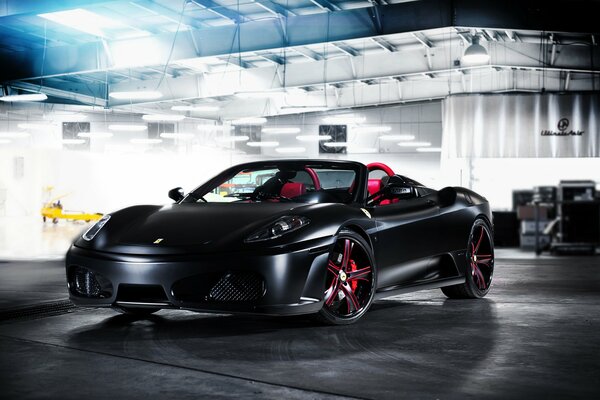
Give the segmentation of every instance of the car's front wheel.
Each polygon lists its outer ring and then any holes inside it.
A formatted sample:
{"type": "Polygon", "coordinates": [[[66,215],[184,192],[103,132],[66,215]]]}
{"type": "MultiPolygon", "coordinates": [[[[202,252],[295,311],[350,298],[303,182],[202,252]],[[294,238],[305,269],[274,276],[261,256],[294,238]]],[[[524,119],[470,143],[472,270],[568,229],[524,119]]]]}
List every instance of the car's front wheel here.
{"type": "Polygon", "coordinates": [[[322,322],[334,325],[342,325],[354,323],[366,313],[373,301],[377,279],[372,251],[365,239],[355,232],[345,230],[340,232],[329,256],[326,279],[326,289],[324,295],[324,306],[316,317],[322,322]]]}
{"type": "Polygon", "coordinates": [[[477,218],[472,227],[468,242],[466,254],[467,268],[465,272],[465,283],[441,288],[442,292],[449,298],[482,298],[489,292],[492,281],[494,269],[494,249],[493,238],[491,229],[485,220],[477,218]]]}

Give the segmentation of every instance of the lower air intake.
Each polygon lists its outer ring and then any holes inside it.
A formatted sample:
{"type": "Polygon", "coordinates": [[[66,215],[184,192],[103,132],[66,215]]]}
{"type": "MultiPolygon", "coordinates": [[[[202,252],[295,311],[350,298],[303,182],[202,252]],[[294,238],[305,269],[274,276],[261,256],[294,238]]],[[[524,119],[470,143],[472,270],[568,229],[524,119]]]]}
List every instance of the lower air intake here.
{"type": "Polygon", "coordinates": [[[69,285],[72,292],[73,293],[78,296],[92,298],[106,298],[112,296],[112,285],[107,279],[84,268],[80,267],[72,267],[69,276],[69,285]]]}
{"type": "Polygon", "coordinates": [[[215,285],[210,290],[208,298],[210,301],[227,302],[240,302],[255,301],[263,297],[265,293],[265,285],[263,280],[259,275],[251,273],[239,273],[241,274],[228,273],[219,279],[215,285]]]}

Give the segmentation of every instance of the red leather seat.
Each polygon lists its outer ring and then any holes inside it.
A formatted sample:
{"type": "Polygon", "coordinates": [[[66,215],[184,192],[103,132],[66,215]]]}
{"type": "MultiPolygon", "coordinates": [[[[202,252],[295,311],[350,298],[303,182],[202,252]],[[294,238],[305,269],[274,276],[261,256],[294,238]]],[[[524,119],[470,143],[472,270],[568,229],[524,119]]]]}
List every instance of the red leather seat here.
{"type": "Polygon", "coordinates": [[[292,198],[300,196],[306,193],[306,187],[304,183],[289,182],[284,184],[280,192],[280,195],[287,198],[292,198]]]}
{"type": "Polygon", "coordinates": [[[382,183],[381,179],[368,179],[368,191],[370,195],[373,195],[382,189],[382,183]]]}

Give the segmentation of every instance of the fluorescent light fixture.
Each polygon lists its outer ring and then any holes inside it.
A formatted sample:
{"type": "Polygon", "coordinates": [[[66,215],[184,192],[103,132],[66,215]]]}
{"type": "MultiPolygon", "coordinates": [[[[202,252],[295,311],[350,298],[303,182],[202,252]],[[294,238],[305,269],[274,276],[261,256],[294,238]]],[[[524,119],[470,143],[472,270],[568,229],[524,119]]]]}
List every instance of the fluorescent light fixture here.
{"type": "Polygon", "coordinates": [[[263,99],[267,98],[280,97],[285,95],[285,92],[277,91],[249,91],[245,92],[236,92],[234,96],[244,99],[263,99]]]}
{"type": "Polygon", "coordinates": [[[42,130],[52,128],[52,124],[46,123],[47,124],[41,123],[19,123],[17,127],[21,129],[42,130]]]}
{"type": "Polygon", "coordinates": [[[135,139],[130,139],[130,143],[137,144],[157,144],[162,143],[162,139],[152,138],[139,138],[135,139]]]}
{"type": "Polygon", "coordinates": [[[204,132],[223,131],[229,131],[233,128],[232,127],[228,125],[210,125],[205,124],[201,125],[197,125],[197,130],[204,132]]]}
{"type": "Polygon", "coordinates": [[[87,119],[87,116],[84,114],[76,113],[72,113],[66,112],[68,113],[58,113],[48,114],[44,116],[44,119],[52,120],[56,120],[68,122],[75,122],[82,121],[87,119]]]}
{"type": "Polygon", "coordinates": [[[373,133],[390,132],[392,128],[389,126],[357,126],[359,127],[355,127],[351,130],[355,133],[373,133]]]}
{"type": "Polygon", "coordinates": [[[346,125],[359,124],[364,122],[366,118],[364,117],[356,116],[352,114],[347,115],[342,115],[330,116],[323,118],[323,122],[334,125],[346,125]]]}
{"type": "Polygon", "coordinates": [[[228,136],[220,137],[216,138],[216,141],[225,143],[228,142],[240,142],[247,141],[249,140],[249,136],[243,135],[239,136],[228,136]]]}
{"type": "Polygon", "coordinates": [[[101,139],[102,138],[109,138],[113,136],[113,132],[79,132],[77,135],[78,137],[87,138],[101,139]]]}
{"type": "Polygon", "coordinates": [[[307,142],[316,142],[326,140],[330,140],[332,139],[331,135],[298,135],[300,136],[296,136],[296,139],[300,141],[307,142]]]}
{"type": "Polygon", "coordinates": [[[170,122],[176,121],[180,121],[186,118],[185,117],[184,115],[172,114],[146,114],[142,116],[142,119],[146,121],[172,121],[170,122]]]}
{"type": "Polygon", "coordinates": [[[461,60],[467,64],[484,64],[489,61],[490,57],[487,51],[483,46],[479,44],[479,36],[475,35],[472,39],[472,44],[466,49],[461,60]]]}
{"type": "Polygon", "coordinates": [[[0,139],[0,144],[8,144],[12,142],[10,139],[0,139]]]}
{"type": "Polygon", "coordinates": [[[111,92],[109,95],[111,98],[119,100],[152,100],[157,99],[162,97],[162,93],[158,91],[125,91],[121,92],[111,92]]]}
{"type": "Polygon", "coordinates": [[[29,137],[31,135],[27,132],[0,132],[0,138],[12,138],[16,139],[29,137]]]}
{"type": "Polygon", "coordinates": [[[279,146],[279,142],[275,141],[264,141],[260,142],[247,142],[246,144],[251,147],[275,147],[279,146]]]}
{"type": "Polygon", "coordinates": [[[207,112],[212,112],[217,111],[221,108],[217,106],[213,106],[205,105],[203,106],[172,106],[171,109],[172,111],[176,111],[207,112]]]}
{"type": "Polygon", "coordinates": [[[62,139],[62,143],[68,145],[78,145],[86,143],[86,140],[84,139],[62,139]]]}
{"type": "Polygon", "coordinates": [[[305,152],[307,148],[303,147],[278,147],[280,148],[276,148],[275,151],[281,154],[301,153],[305,152]]]}
{"type": "Polygon", "coordinates": [[[430,152],[432,153],[437,152],[441,152],[441,148],[439,147],[420,147],[415,150],[418,152],[430,152]]]}
{"type": "Polygon", "coordinates": [[[43,93],[35,93],[33,94],[24,94],[4,96],[0,97],[0,101],[9,102],[24,102],[43,101],[47,99],[47,96],[43,93]]]}
{"type": "Polygon", "coordinates": [[[379,149],[378,148],[366,147],[348,147],[347,150],[350,153],[359,153],[368,154],[379,153],[379,149]]]}
{"type": "Polygon", "coordinates": [[[276,134],[291,134],[300,133],[302,129],[295,127],[284,127],[280,128],[276,127],[266,127],[261,129],[262,134],[263,133],[276,134]]]}
{"type": "Polygon", "coordinates": [[[161,132],[160,137],[166,139],[192,139],[195,135],[192,133],[187,133],[181,132],[179,133],[162,133],[161,132]]]}
{"type": "Polygon", "coordinates": [[[429,142],[401,142],[397,144],[399,145],[397,146],[406,147],[426,147],[431,146],[431,143],[429,142]]]}
{"type": "Polygon", "coordinates": [[[379,137],[379,140],[384,141],[403,141],[414,140],[415,136],[414,135],[406,134],[400,134],[396,135],[383,135],[379,137]]]}
{"type": "Polygon", "coordinates": [[[348,142],[329,142],[327,143],[323,143],[324,146],[328,147],[337,148],[342,147],[346,147],[350,145],[348,142]]]}
{"type": "Polygon", "coordinates": [[[103,37],[106,35],[105,30],[118,28],[122,28],[125,26],[112,19],[111,19],[84,9],[78,9],[77,9],[41,14],[37,16],[44,18],[79,31],[87,33],[96,36],[103,37]]]}
{"type": "Polygon", "coordinates": [[[263,117],[251,117],[247,118],[242,118],[230,121],[232,125],[261,125],[266,123],[267,119],[263,117]]]}
{"type": "Polygon", "coordinates": [[[112,124],[108,126],[108,129],[114,131],[123,131],[136,132],[143,131],[147,130],[147,125],[133,124],[128,125],[124,124],[112,124]]]}

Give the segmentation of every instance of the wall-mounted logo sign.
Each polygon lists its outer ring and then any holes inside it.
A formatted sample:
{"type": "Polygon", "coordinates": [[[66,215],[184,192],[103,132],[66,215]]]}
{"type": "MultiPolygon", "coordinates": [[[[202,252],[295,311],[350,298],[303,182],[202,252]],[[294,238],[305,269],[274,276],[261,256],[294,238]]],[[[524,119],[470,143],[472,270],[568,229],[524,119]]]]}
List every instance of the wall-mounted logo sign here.
{"type": "Polygon", "coordinates": [[[549,130],[541,130],[541,136],[580,136],[584,134],[584,130],[568,130],[570,123],[569,118],[561,118],[558,122],[557,127],[557,131],[549,130]]]}

